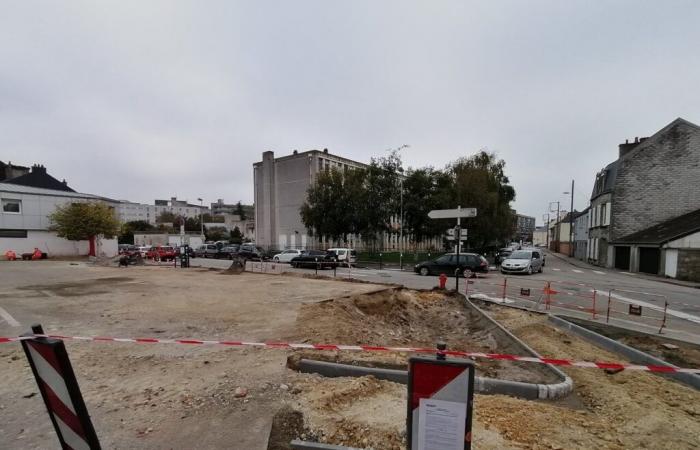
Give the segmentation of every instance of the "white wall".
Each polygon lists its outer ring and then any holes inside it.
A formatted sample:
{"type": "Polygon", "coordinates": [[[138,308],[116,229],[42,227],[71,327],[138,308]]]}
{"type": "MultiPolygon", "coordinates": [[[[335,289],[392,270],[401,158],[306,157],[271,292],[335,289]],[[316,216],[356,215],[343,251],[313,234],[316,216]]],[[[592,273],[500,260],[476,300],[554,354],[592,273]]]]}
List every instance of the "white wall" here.
{"type": "Polygon", "coordinates": [[[700,231],[668,243],[665,247],[670,248],[700,248],[700,231]]]}
{"type": "MultiPolygon", "coordinates": [[[[70,241],[63,238],[59,238],[56,233],[45,231],[28,231],[27,238],[0,238],[0,254],[4,255],[6,251],[11,250],[15,251],[19,255],[22,253],[29,253],[33,252],[35,247],[47,253],[49,257],[68,256],[87,256],[89,249],[89,241],[70,241]]],[[[98,239],[96,252],[98,256],[112,257],[118,253],[117,239],[98,239]]]]}

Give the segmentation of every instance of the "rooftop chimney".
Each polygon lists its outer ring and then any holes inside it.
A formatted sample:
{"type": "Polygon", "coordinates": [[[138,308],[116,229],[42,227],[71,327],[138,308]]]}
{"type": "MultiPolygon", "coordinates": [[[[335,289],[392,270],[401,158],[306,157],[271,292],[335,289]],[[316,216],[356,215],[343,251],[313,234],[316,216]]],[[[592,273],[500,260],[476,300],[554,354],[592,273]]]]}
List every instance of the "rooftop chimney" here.
{"type": "Polygon", "coordinates": [[[37,164],[34,164],[32,167],[32,172],[35,173],[41,173],[46,174],[47,172],[45,166],[37,164]]]}
{"type": "Polygon", "coordinates": [[[629,142],[629,139],[626,139],[625,143],[619,144],[619,157],[622,158],[631,151],[648,138],[646,137],[638,138],[640,137],[635,137],[634,142],[629,142]]]}
{"type": "Polygon", "coordinates": [[[327,154],[328,153],[329,153],[328,149],[326,147],[325,149],[324,147],[323,152],[327,154]]]}

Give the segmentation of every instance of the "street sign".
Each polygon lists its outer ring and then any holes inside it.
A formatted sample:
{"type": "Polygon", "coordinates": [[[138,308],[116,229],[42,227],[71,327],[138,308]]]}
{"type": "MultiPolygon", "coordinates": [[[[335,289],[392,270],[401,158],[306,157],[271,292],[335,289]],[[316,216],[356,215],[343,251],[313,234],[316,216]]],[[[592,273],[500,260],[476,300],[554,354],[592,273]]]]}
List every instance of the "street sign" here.
{"type": "Polygon", "coordinates": [[[439,219],[471,217],[477,217],[477,212],[476,208],[461,208],[459,209],[454,209],[432,210],[428,213],[429,218],[434,219],[439,219]]]}

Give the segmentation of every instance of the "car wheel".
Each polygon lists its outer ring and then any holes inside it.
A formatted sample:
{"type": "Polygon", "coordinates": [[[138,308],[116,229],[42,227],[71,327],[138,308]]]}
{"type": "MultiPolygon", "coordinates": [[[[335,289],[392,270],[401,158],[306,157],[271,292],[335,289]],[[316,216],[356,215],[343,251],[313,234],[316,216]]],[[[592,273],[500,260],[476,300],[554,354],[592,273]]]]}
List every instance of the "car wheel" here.
{"type": "Polygon", "coordinates": [[[279,263],[279,257],[274,257],[273,260],[274,262],[279,263]]]}
{"type": "Polygon", "coordinates": [[[469,268],[465,268],[462,272],[462,276],[465,278],[471,278],[474,276],[474,272],[470,269],[469,268]]]}
{"type": "Polygon", "coordinates": [[[543,273],[543,266],[540,266],[538,273],[539,271],[539,273],[543,273]]]}
{"type": "Polygon", "coordinates": [[[532,267],[533,266],[528,266],[528,272],[527,270],[528,275],[532,275],[533,272],[532,267]]]}
{"type": "Polygon", "coordinates": [[[425,276],[429,275],[429,269],[426,267],[422,267],[420,270],[420,275],[425,276]]]}

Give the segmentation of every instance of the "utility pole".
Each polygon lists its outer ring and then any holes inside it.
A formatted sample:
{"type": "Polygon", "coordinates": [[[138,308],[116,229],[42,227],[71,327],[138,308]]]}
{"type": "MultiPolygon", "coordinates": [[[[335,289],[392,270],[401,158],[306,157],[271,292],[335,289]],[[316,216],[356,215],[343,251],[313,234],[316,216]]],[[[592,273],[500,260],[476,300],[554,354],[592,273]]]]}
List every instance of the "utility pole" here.
{"type": "Polygon", "coordinates": [[[403,212],[403,175],[400,180],[400,241],[399,245],[400,255],[400,270],[403,270],[403,254],[404,250],[403,237],[403,227],[404,223],[403,212]]]}
{"type": "Polygon", "coordinates": [[[569,221],[570,226],[569,247],[570,251],[569,252],[569,256],[574,257],[574,250],[573,246],[574,244],[573,239],[574,231],[573,224],[574,216],[573,218],[574,204],[574,181],[572,178],[571,189],[571,205],[569,215],[570,220],[569,221]]]}
{"type": "Polygon", "coordinates": [[[200,222],[201,234],[202,242],[204,242],[205,238],[204,240],[203,221],[203,200],[202,198],[198,198],[198,199],[200,202],[200,222]]]}
{"type": "Polygon", "coordinates": [[[548,212],[547,214],[543,214],[543,221],[545,221],[545,216],[546,218],[545,226],[546,230],[546,247],[548,251],[549,249],[549,225],[551,221],[550,215],[548,212]]]}
{"type": "Polygon", "coordinates": [[[554,251],[558,253],[559,252],[560,240],[560,201],[550,202],[550,212],[554,212],[552,206],[555,202],[557,206],[556,212],[555,223],[555,233],[554,237],[555,241],[555,246],[554,251]]]}

